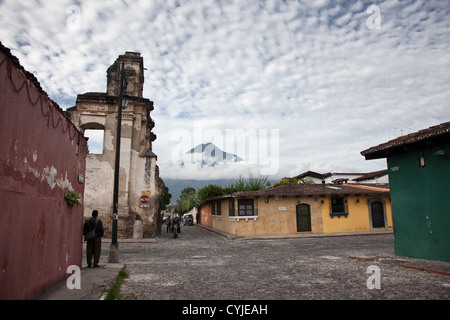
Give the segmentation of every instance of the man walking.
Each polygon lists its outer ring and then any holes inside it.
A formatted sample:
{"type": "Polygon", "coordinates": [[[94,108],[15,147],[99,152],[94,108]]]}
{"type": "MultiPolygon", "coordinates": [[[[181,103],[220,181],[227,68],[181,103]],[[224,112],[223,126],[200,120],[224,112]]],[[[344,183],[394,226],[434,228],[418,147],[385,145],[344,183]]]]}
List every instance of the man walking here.
{"type": "Polygon", "coordinates": [[[98,217],[98,211],[93,209],[91,218],[85,221],[83,229],[83,233],[87,242],[86,255],[87,260],[88,268],[92,268],[92,258],[94,258],[94,262],[93,267],[96,268],[100,266],[98,265],[101,251],[101,238],[104,234],[104,230],[102,222],[98,217]]]}
{"type": "Polygon", "coordinates": [[[168,234],[171,226],[171,217],[167,217],[166,222],[165,220],[166,224],[166,230],[168,234]]]}

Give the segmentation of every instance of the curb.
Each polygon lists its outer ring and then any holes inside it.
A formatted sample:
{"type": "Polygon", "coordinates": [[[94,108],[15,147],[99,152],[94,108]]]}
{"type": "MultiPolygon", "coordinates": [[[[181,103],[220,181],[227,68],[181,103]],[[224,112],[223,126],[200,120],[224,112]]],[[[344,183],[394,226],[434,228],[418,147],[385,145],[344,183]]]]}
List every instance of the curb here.
{"type": "MultiPolygon", "coordinates": [[[[437,274],[445,276],[450,276],[450,272],[446,271],[439,270],[417,266],[401,263],[392,263],[391,266],[395,266],[414,270],[427,272],[430,273],[437,274]]],[[[378,260],[376,258],[364,257],[349,256],[350,259],[354,259],[355,260],[373,262],[378,260]]],[[[378,262],[383,262],[383,259],[378,262]]]]}
{"type": "Polygon", "coordinates": [[[224,231],[218,230],[211,227],[199,224],[193,226],[197,226],[226,238],[229,240],[247,241],[262,240],[273,240],[294,239],[313,238],[336,237],[361,236],[368,236],[381,235],[394,234],[393,230],[385,231],[363,232],[336,233],[310,233],[278,235],[271,235],[249,236],[237,236],[233,234],[228,233],[224,231]]]}
{"type": "Polygon", "coordinates": [[[395,266],[411,269],[415,270],[424,271],[430,273],[432,273],[441,275],[446,276],[450,276],[450,272],[438,270],[432,269],[416,266],[407,265],[403,264],[392,264],[395,266]]]}

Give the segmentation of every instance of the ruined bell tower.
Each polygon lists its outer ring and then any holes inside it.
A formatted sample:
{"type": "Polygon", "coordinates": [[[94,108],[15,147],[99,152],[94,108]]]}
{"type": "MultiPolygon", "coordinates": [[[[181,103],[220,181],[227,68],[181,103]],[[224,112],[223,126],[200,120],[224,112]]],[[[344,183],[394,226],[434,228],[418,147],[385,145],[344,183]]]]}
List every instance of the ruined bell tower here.
{"type": "Polygon", "coordinates": [[[153,108],[153,102],[143,97],[144,73],[143,59],[139,53],[127,52],[118,58],[107,70],[107,93],[99,93],[91,92],[78,95],[75,107],[69,108],[67,112],[73,121],[81,131],[89,129],[100,130],[103,134],[103,151],[99,154],[88,153],[86,165],[84,204],[84,217],[90,217],[92,210],[97,209],[105,227],[105,237],[111,236],[113,201],[113,188],[118,106],[122,62],[127,83],[126,92],[131,98],[127,108],[122,111],[119,183],[118,214],[118,238],[132,238],[151,237],[156,235],[159,229],[157,223],[159,212],[159,200],[161,196],[161,187],[158,181],[159,173],[156,163],[157,157],[152,151],[152,143],[157,137],[152,131],[155,124],[149,115],[153,108]]]}
{"type": "Polygon", "coordinates": [[[118,97],[120,88],[121,63],[124,62],[125,64],[125,76],[127,80],[128,85],[127,86],[126,91],[130,96],[142,98],[143,96],[143,86],[144,82],[143,65],[143,59],[139,53],[127,52],[126,51],[125,55],[119,56],[115,63],[108,68],[107,73],[107,95],[114,96],[118,97]]]}

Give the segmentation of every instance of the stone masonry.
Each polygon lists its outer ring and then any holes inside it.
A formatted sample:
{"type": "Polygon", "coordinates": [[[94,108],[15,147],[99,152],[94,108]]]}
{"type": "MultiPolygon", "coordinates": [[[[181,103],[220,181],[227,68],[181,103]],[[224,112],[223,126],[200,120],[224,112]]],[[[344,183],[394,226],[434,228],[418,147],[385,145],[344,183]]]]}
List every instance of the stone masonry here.
{"type": "Polygon", "coordinates": [[[84,217],[90,217],[92,210],[97,209],[105,227],[105,236],[110,236],[112,227],[113,191],[118,106],[121,66],[124,62],[127,85],[126,92],[132,97],[127,108],[123,110],[122,116],[120,157],[118,219],[118,238],[132,238],[153,237],[158,233],[159,201],[161,194],[161,187],[158,182],[159,172],[156,163],[157,157],[152,151],[152,143],[157,137],[152,131],[155,124],[149,114],[153,109],[153,102],[143,97],[144,72],[143,59],[139,53],[127,52],[119,57],[107,70],[107,93],[101,93],[91,92],[78,95],[75,107],[69,108],[67,112],[72,120],[81,131],[89,129],[103,130],[103,152],[99,154],[88,154],[86,164],[84,204],[84,217]],[[146,204],[141,202],[141,196],[147,196],[149,200],[146,204]]]}

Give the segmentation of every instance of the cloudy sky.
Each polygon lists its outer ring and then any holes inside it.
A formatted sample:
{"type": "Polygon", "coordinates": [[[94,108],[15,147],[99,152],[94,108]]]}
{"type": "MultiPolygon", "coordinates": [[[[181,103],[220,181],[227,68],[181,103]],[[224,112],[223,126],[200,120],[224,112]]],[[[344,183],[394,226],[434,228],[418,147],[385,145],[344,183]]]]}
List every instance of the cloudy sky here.
{"type": "Polygon", "coordinates": [[[162,177],[205,178],[191,167],[180,168],[175,161],[177,155],[192,148],[198,143],[211,141],[224,150],[246,159],[244,166],[233,165],[202,171],[208,178],[230,176],[230,167],[234,175],[251,168],[253,174],[267,174],[272,177],[291,176],[307,170],[322,172],[368,172],[387,168],[384,160],[365,161],[360,151],[402,135],[450,120],[450,1],[387,1],[207,0],[160,0],[64,1],[0,0],[0,41],[18,57],[25,68],[36,75],[45,91],[64,109],[75,105],[76,95],[86,92],[106,92],[106,70],[120,54],[130,51],[140,52],[144,59],[145,73],[144,97],[154,101],[155,110],[150,114],[157,124],[153,131],[158,137],[154,144],[162,177]]]}

